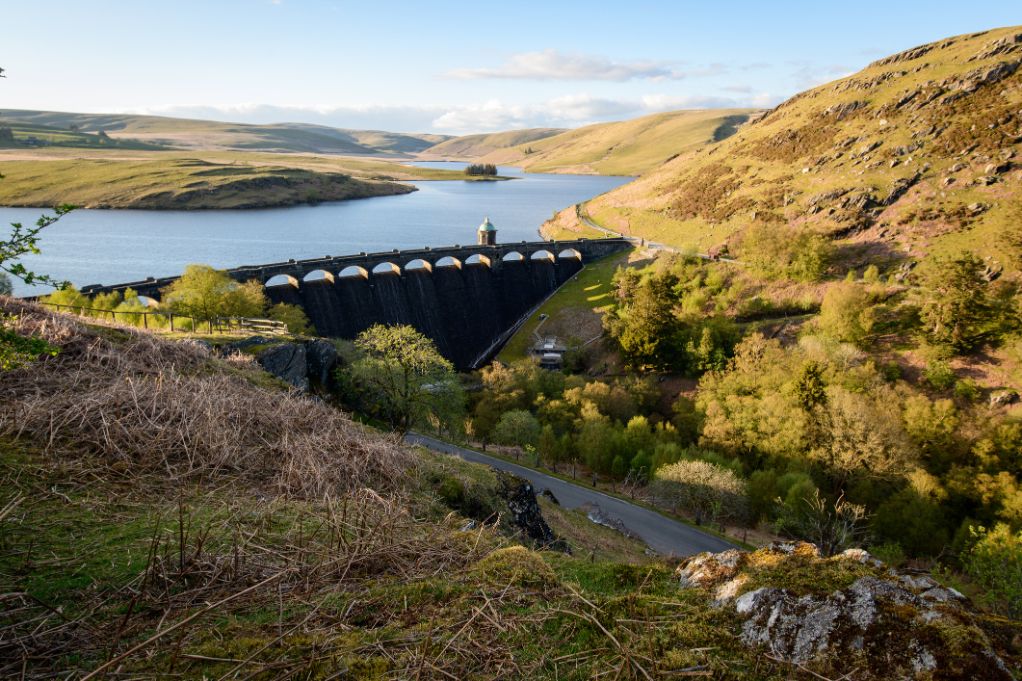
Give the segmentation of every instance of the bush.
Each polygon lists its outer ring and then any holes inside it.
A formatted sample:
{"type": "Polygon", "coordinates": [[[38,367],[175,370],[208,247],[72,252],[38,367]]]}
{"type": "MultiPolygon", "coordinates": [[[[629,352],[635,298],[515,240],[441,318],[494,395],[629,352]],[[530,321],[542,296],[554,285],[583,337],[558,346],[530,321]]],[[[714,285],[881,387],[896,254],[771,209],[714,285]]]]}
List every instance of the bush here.
{"type": "Polygon", "coordinates": [[[966,572],[987,591],[984,598],[988,605],[1014,618],[1022,617],[1022,531],[1013,533],[1008,525],[999,522],[991,531],[981,527],[972,529],[972,534],[977,540],[965,559],[966,572]]]}
{"type": "Polygon", "coordinates": [[[947,362],[936,360],[929,363],[924,372],[924,378],[934,389],[942,391],[948,390],[954,386],[956,379],[953,369],[947,362]]]}
{"type": "Polygon", "coordinates": [[[13,284],[9,276],[5,272],[0,272],[0,295],[13,295],[13,284]]]}
{"type": "Polygon", "coordinates": [[[284,303],[279,303],[269,308],[267,312],[268,318],[273,320],[282,322],[286,324],[289,333],[300,335],[307,334],[313,330],[310,322],[303,309],[297,306],[284,303]]]}
{"type": "Polygon", "coordinates": [[[769,278],[786,278],[798,281],[811,282],[821,279],[828,266],[833,253],[833,246],[825,237],[802,229],[784,227],[774,224],[759,223],[747,229],[742,237],[739,257],[760,274],[769,278]]]}
{"type": "Polygon", "coordinates": [[[728,519],[744,519],[746,515],[746,483],[732,471],[711,463],[696,460],[692,461],[681,461],[661,467],[655,472],[654,494],[661,502],[676,508],[682,508],[693,513],[698,524],[705,518],[711,522],[728,519]]]}
{"type": "Polygon", "coordinates": [[[823,300],[818,323],[823,334],[835,340],[860,345],[869,337],[874,323],[875,315],[870,296],[862,285],[854,282],[843,281],[828,288],[823,300]]]}
{"type": "Polygon", "coordinates": [[[905,489],[892,497],[877,508],[872,520],[872,530],[879,539],[898,544],[911,556],[937,556],[949,541],[945,516],[940,506],[930,499],[922,496],[911,489],[905,489]]]}

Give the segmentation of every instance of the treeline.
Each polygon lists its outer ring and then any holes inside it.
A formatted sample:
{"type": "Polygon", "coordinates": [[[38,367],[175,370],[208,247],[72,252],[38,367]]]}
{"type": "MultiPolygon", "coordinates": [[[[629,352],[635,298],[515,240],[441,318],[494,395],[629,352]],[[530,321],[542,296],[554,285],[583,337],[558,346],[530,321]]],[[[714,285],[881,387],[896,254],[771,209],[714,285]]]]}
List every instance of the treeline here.
{"type": "Polygon", "coordinates": [[[42,298],[42,302],[66,306],[84,314],[128,324],[158,328],[171,326],[166,315],[155,315],[144,321],[142,313],[151,312],[171,313],[188,318],[179,320],[174,324],[176,330],[201,330],[200,322],[207,322],[218,318],[239,317],[266,318],[286,323],[289,331],[296,334],[307,333],[312,329],[308,319],[301,307],[282,303],[271,304],[265,293],[263,284],[254,280],[242,283],[236,282],[226,272],[203,265],[188,265],[181,277],[161,291],[161,302],[158,308],[148,307],[131,288],[122,292],[106,293],[88,297],[71,286],[42,298]]]}
{"type": "Polygon", "coordinates": [[[889,561],[928,556],[967,570],[1001,598],[1022,598],[1022,570],[996,588],[991,560],[1022,564],[1022,420],[1014,389],[979,384],[961,368],[978,349],[1002,354],[1010,365],[1022,358],[1018,289],[968,252],[923,264],[906,282],[882,274],[875,265],[821,287],[800,285],[834,273],[826,247],[811,237],[755,247],[779,254],[768,277],[760,270],[668,256],[645,268],[620,269],[614,279],[616,302],[604,320],[612,344],[635,373],[625,377],[597,379],[543,371],[529,363],[490,367],[481,372],[482,390],[473,395],[467,434],[481,441],[517,446],[541,464],[563,471],[579,466],[604,478],[643,484],[648,498],[707,522],[759,525],[836,550],[863,542],[889,561]],[[699,379],[696,388],[667,403],[653,375],[667,373],[699,379]],[[770,337],[792,312],[819,311],[782,339],[770,337]],[[750,309],[757,310],[756,321],[741,321],[750,309]]]}
{"type": "Polygon", "coordinates": [[[493,164],[470,164],[465,169],[465,174],[475,176],[497,176],[497,167],[493,164]]]}

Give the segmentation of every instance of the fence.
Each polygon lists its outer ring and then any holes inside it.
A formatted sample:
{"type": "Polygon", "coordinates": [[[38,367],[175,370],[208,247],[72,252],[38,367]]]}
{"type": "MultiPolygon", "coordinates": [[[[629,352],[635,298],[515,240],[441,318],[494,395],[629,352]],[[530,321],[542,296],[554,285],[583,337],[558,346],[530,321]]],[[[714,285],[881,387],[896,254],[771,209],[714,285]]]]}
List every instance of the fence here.
{"type": "Polygon", "coordinates": [[[268,319],[237,317],[221,317],[205,320],[186,315],[160,311],[131,311],[102,309],[40,301],[39,304],[61,310],[66,310],[80,315],[103,319],[109,318],[112,322],[117,323],[119,314],[122,322],[132,326],[140,326],[147,329],[151,327],[155,329],[168,328],[171,332],[188,330],[195,331],[206,328],[210,334],[218,333],[227,334],[239,332],[250,332],[271,335],[281,335],[289,333],[286,323],[268,319]]]}

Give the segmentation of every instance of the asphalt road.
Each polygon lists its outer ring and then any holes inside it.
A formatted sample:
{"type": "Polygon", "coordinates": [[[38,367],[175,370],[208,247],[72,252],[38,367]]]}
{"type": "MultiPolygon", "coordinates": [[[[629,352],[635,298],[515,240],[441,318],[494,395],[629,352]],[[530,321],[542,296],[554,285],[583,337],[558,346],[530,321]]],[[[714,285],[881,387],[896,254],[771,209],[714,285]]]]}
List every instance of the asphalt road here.
{"type": "Polygon", "coordinates": [[[639,537],[655,550],[664,555],[687,556],[706,551],[718,552],[736,547],[724,540],[650,510],[584,486],[565,481],[538,471],[416,433],[411,433],[406,436],[407,441],[433,450],[457,455],[466,460],[513,473],[532,482],[537,492],[548,489],[564,507],[571,509],[587,504],[598,506],[603,516],[618,520],[633,534],[639,537]]]}

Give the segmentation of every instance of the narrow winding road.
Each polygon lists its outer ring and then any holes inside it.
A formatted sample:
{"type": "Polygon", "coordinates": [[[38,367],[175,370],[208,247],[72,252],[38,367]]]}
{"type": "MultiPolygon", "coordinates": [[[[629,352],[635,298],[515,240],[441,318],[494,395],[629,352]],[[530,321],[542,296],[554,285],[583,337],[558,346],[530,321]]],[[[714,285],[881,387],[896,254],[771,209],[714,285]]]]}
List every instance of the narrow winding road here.
{"type": "Polygon", "coordinates": [[[571,509],[587,504],[597,505],[604,516],[618,520],[631,532],[639,537],[655,550],[664,555],[687,556],[706,551],[718,552],[736,547],[729,542],[653,511],[584,486],[565,481],[538,471],[416,433],[406,435],[406,441],[437,451],[458,455],[465,460],[486,465],[515,474],[530,481],[538,492],[547,489],[555,496],[562,506],[571,509]]]}

